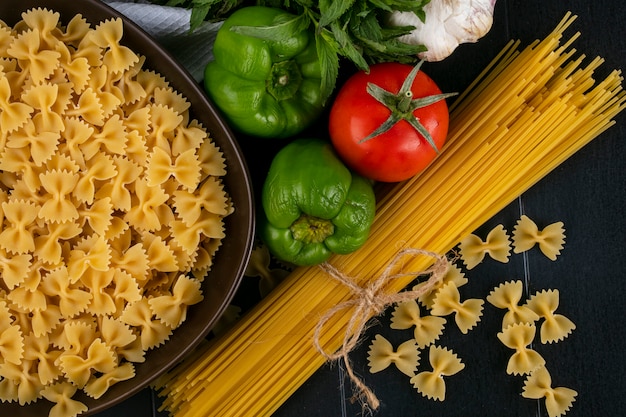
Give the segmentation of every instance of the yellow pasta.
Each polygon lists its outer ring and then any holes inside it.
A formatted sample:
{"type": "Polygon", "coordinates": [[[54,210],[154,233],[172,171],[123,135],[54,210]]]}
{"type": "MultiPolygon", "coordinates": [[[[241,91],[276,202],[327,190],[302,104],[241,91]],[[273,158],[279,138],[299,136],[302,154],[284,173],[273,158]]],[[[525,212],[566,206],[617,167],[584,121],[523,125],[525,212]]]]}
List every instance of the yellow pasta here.
{"type": "MultiPolygon", "coordinates": [[[[440,282],[430,292],[426,292],[417,299],[421,304],[430,309],[432,308],[434,298],[440,288],[449,282],[453,282],[457,288],[458,288],[466,284],[468,280],[465,275],[459,267],[449,261],[448,269],[440,282]]],[[[426,283],[418,283],[413,288],[414,292],[418,290],[426,283]]]]}
{"type": "Polygon", "coordinates": [[[224,235],[224,218],[234,211],[221,182],[226,170],[224,157],[204,127],[192,117],[190,103],[157,74],[142,67],[146,60],[122,44],[123,22],[119,17],[92,25],[78,15],[63,27],[59,13],[43,8],[35,8],[24,12],[14,27],[0,26],[0,400],[28,404],[43,397],[52,402],[50,417],[68,417],[84,412],[85,406],[71,399],[78,388],[93,398],[100,398],[112,384],[135,376],[134,363],[144,362],[146,351],[162,345],[187,317],[187,307],[203,300],[201,285],[224,235]]]}
{"type": "Polygon", "coordinates": [[[502,330],[513,324],[520,323],[533,323],[540,318],[538,314],[526,305],[519,305],[523,295],[523,289],[522,280],[504,282],[490,292],[486,299],[489,303],[498,308],[507,310],[502,321],[502,330]]]}
{"type": "Polygon", "coordinates": [[[470,234],[461,240],[459,244],[459,252],[468,269],[472,269],[477,265],[483,261],[484,257],[488,254],[492,258],[503,263],[507,263],[510,255],[510,242],[508,234],[502,225],[498,225],[490,231],[484,241],[479,237],[474,234],[470,234]]]}
{"type": "Polygon", "coordinates": [[[432,315],[421,316],[419,305],[414,301],[407,301],[396,306],[392,314],[390,327],[393,329],[407,329],[414,326],[414,338],[417,343],[418,347],[422,348],[428,346],[438,340],[442,334],[446,323],[446,319],[432,315]]]}
{"type": "Polygon", "coordinates": [[[417,370],[419,363],[420,355],[418,347],[415,341],[411,339],[400,344],[396,351],[390,342],[381,335],[376,335],[374,339],[370,344],[368,352],[368,361],[370,372],[374,373],[379,372],[387,368],[393,363],[401,372],[410,377],[414,376],[417,370]]]}
{"type": "Polygon", "coordinates": [[[430,399],[441,401],[445,399],[446,390],[444,376],[451,376],[456,374],[462,370],[465,366],[457,355],[444,347],[431,345],[429,349],[429,361],[433,371],[422,371],[411,378],[411,382],[418,391],[424,396],[430,399]]]}
{"type": "Polygon", "coordinates": [[[435,316],[446,316],[454,313],[454,319],[460,331],[464,334],[468,333],[471,329],[475,327],[480,320],[483,310],[484,300],[480,299],[468,299],[461,301],[458,289],[453,282],[449,282],[438,290],[433,302],[431,314],[435,316]]]}
{"type": "Polygon", "coordinates": [[[22,332],[20,327],[13,324],[13,319],[10,311],[5,301],[0,301],[0,352],[5,363],[19,364],[23,355],[24,347],[24,341],[22,332]]]}
{"type": "Polygon", "coordinates": [[[578,394],[575,390],[564,387],[552,387],[552,379],[546,367],[541,367],[530,374],[526,379],[524,383],[522,397],[533,399],[545,399],[546,409],[549,417],[559,417],[565,415],[572,406],[578,394]]]}
{"type": "Polygon", "coordinates": [[[523,215],[514,228],[513,235],[513,241],[514,253],[520,253],[529,250],[537,244],[542,253],[551,260],[555,261],[563,248],[565,241],[565,230],[562,222],[553,223],[547,226],[543,230],[539,230],[535,222],[527,216],[523,215]]]}
{"type": "MultiPolygon", "coordinates": [[[[368,240],[360,250],[348,256],[335,256],[328,262],[363,288],[378,277],[402,248],[421,248],[440,253],[448,252],[463,238],[483,224],[562,162],[613,124],[613,117],[625,108],[621,73],[614,71],[601,81],[593,80],[593,71],[602,61],[594,60],[584,66],[570,49],[577,35],[563,40],[564,33],[575,19],[568,14],[546,38],[523,48],[516,42],[510,42],[468,89],[452,104],[448,141],[441,153],[426,170],[406,182],[381,188],[376,217],[368,240]]],[[[256,306],[239,320],[229,332],[207,344],[159,382],[160,394],[165,397],[163,407],[178,417],[270,415],[326,361],[316,349],[312,340],[319,318],[337,304],[351,299],[352,292],[327,276],[321,268],[299,268],[294,271],[256,306]]],[[[329,319],[318,340],[326,351],[335,351],[342,346],[350,313],[329,319]]],[[[433,259],[419,256],[403,258],[402,271],[418,271],[427,268],[433,259]]],[[[414,276],[390,282],[385,291],[396,292],[410,284],[414,276]]]]}
{"type": "Polygon", "coordinates": [[[533,349],[528,347],[532,342],[535,336],[536,328],[534,323],[517,323],[509,326],[497,334],[498,339],[506,346],[515,351],[507,363],[507,374],[520,375],[528,374],[542,366],[545,365],[545,361],[541,355],[533,349]]]}
{"type": "Polygon", "coordinates": [[[49,416],[54,417],[75,416],[87,411],[87,406],[80,402],[72,399],[78,388],[67,382],[59,382],[45,388],[42,392],[43,397],[50,401],[54,404],[50,411],[49,416]]]}
{"type": "Polygon", "coordinates": [[[568,318],[560,314],[556,314],[555,311],[558,307],[559,301],[559,290],[544,290],[537,293],[530,297],[526,305],[540,317],[544,319],[540,327],[540,337],[542,343],[554,343],[562,340],[568,336],[576,327],[574,323],[568,318]]]}

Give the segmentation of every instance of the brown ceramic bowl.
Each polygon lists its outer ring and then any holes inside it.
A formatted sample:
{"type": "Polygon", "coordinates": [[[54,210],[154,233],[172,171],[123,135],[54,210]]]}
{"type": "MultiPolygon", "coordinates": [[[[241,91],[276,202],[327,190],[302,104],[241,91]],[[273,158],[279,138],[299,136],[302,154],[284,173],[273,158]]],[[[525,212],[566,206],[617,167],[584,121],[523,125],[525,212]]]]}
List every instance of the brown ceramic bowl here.
{"type": "MultiPolygon", "coordinates": [[[[193,116],[203,123],[225,156],[228,172],[224,179],[225,187],[233,202],[236,211],[225,219],[226,236],[215,257],[212,269],[203,286],[204,301],[189,308],[187,319],[173,334],[168,342],[160,347],[147,352],[145,363],[136,364],[136,377],[112,386],[102,398],[95,400],[78,391],[75,398],[89,406],[89,411],[80,415],[91,415],[99,412],[130,397],[146,387],[158,377],[174,366],[206,337],[231,300],[242,279],[252,249],[254,230],[254,210],[253,197],[248,169],[239,147],[230,129],[219,116],[214,107],[194,80],[159,44],[136,25],[106,5],[96,0],[1,0],[0,5],[0,20],[11,26],[21,19],[21,13],[34,7],[44,7],[60,13],[62,23],[66,24],[73,16],[79,13],[93,25],[111,17],[121,17],[124,21],[124,37],[121,43],[147,58],[145,66],[162,74],[178,92],[183,94],[191,103],[193,116]]],[[[0,416],[29,417],[47,416],[51,405],[47,400],[43,399],[29,405],[21,406],[17,403],[0,403],[0,416]]]]}

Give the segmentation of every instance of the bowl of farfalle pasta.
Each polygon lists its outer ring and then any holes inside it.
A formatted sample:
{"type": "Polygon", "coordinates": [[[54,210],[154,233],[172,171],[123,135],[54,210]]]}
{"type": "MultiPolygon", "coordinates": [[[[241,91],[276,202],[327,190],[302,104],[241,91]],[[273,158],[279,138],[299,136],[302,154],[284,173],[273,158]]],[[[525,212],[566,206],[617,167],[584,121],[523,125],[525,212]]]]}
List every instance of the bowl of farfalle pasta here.
{"type": "Polygon", "coordinates": [[[94,0],[3,0],[0,5],[0,415],[66,417],[95,414],[145,388],[189,354],[208,335],[234,296],[249,260],[254,234],[254,208],[248,169],[233,135],[192,77],[145,32],[104,4],[94,0]]]}

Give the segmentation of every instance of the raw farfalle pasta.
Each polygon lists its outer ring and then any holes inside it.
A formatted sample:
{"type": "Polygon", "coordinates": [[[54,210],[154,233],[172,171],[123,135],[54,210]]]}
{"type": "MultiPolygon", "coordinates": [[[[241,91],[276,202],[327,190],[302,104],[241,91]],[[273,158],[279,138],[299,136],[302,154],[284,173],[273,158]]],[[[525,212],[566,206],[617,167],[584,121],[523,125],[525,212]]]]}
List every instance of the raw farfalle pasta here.
{"type": "Polygon", "coordinates": [[[149,304],[154,314],[165,324],[174,328],[178,327],[186,318],[187,306],[195,304],[202,300],[200,284],[197,280],[181,275],[174,285],[171,294],[162,295],[149,299],[149,304]]]}
{"type": "Polygon", "coordinates": [[[564,246],[565,240],[565,231],[563,222],[556,222],[546,226],[543,230],[539,230],[538,226],[528,216],[522,215],[516,224],[513,231],[513,249],[515,253],[520,253],[529,250],[537,244],[541,251],[545,256],[554,261],[561,252],[564,246]]]}
{"type": "Polygon", "coordinates": [[[379,372],[387,368],[393,363],[401,372],[410,377],[414,376],[420,361],[420,353],[415,340],[411,339],[400,344],[396,351],[390,342],[380,334],[377,334],[370,344],[368,355],[368,361],[370,372],[374,373],[379,372]]]}
{"type": "Polygon", "coordinates": [[[507,310],[504,316],[501,329],[505,329],[512,324],[519,323],[533,323],[539,319],[539,315],[532,309],[525,305],[519,305],[523,295],[523,283],[519,280],[502,283],[489,293],[486,299],[489,303],[498,308],[507,310]]]}
{"type": "Polygon", "coordinates": [[[34,203],[23,200],[12,200],[2,203],[2,210],[4,214],[4,219],[6,223],[0,235],[0,246],[9,253],[24,254],[31,252],[35,249],[35,246],[33,234],[28,230],[36,220],[38,216],[40,208],[34,203]]]}
{"type": "Polygon", "coordinates": [[[153,314],[147,299],[144,298],[127,306],[120,317],[121,321],[129,325],[140,329],[140,337],[142,349],[147,350],[154,348],[164,343],[170,336],[172,328],[168,326],[159,319],[153,318],[153,314]]]}
{"type": "Polygon", "coordinates": [[[108,389],[111,386],[118,382],[127,380],[133,378],[135,375],[135,369],[128,361],[120,366],[115,367],[112,371],[102,374],[96,378],[92,378],[83,388],[84,392],[89,396],[96,399],[101,397],[108,389]]]}
{"type": "Polygon", "coordinates": [[[555,313],[559,303],[559,291],[555,289],[553,290],[543,290],[530,297],[526,305],[540,317],[544,319],[540,326],[540,338],[542,343],[553,343],[561,341],[569,335],[576,327],[574,323],[568,318],[563,315],[555,313]]]}
{"type": "Polygon", "coordinates": [[[160,75],[143,67],[146,59],[122,44],[124,24],[120,18],[92,24],[78,14],[63,27],[59,13],[43,8],[27,10],[13,27],[0,23],[0,247],[0,400],[27,404],[43,397],[54,403],[49,416],[70,417],[85,411],[87,407],[71,398],[78,389],[97,399],[114,383],[134,377],[134,363],[144,362],[146,351],[163,344],[186,318],[187,307],[203,300],[201,284],[224,237],[224,218],[234,210],[221,182],[226,172],[225,159],[205,128],[191,114],[191,104],[160,75]]]}
{"type": "Polygon", "coordinates": [[[461,302],[459,290],[453,282],[450,282],[440,288],[435,297],[431,311],[431,314],[435,316],[446,316],[454,313],[455,322],[462,333],[465,334],[475,327],[480,320],[483,310],[484,300],[480,299],[467,299],[461,302]]]}
{"type": "Polygon", "coordinates": [[[545,365],[545,360],[538,352],[528,347],[532,342],[535,336],[536,328],[534,323],[517,323],[511,325],[497,334],[498,339],[507,347],[515,351],[508,361],[506,372],[509,374],[518,375],[528,374],[540,367],[545,365]]]}
{"type": "Polygon", "coordinates": [[[38,210],[38,216],[48,222],[55,223],[61,223],[73,221],[77,219],[79,215],[75,203],[71,201],[69,194],[73,191],[79,180],[79,175],[72,172],[52,170],[45,173],[40,174],[40,180],[43,188],[50,198],[46,200],[38,210]]]}
{"type": "Polygon", "coordinates": [[[26,349],[24,353],[24,359],[33,361],[37,364],[36,368],[40,383],[46,385],[53,383],[56,379],[60,377],[62,373],[57,364],[57,361],[62,352],[60,349],[49,349],[49,345],[50,343],[48,335],[36,337],[33,333],[26,338],[25,343],[26,349]]]}
{"type": "Polygon", "coordinates": [[[41,287],[44,294],[50,298],[55,297],[59,297],[59,304],[60,311],[63,317],[68,318],[73,317],[81,313],[87,309],[93,297],[92,293],[78,285],[70,283],[70,278],[67,267],[63,266],[49,272],[46,276],[42,278],[41,287]]]}
{"type": "Polygon", "coordinates": [[[22,149],[25,155],[29,155],[35,166],[40,167],[43,163],[54,155],[58,147],[60,136],[59,131],[43,131],[37,126],[43,126],[40,120],[36,126],[34,119],[29,119],[23,126],[14,132],[7,136],[6,148],[22,149]]]}
{"type": "Polygon", "coordinates": [[[153,186],[162,184],[172,177],[176,178],[178,182],[189,190],[196,190],[200,177],[200,163],[194,147],[180,154],[173,160],[168,152],[156,146],[150,156],[147,173],[150,180],[149,185],[153,186]]]}
{"type": "Polygon", "coordinates": [[[45,294],[38,289],[32,291],[23,286],[15,289],[6,297],[15,306],[11,306],[25,312],[31,313],[39,311],[43,311],[47,309],[47,303],[45,294]]]}
{"type": "Polygon", "coordinates": [[[430,399],[441,401],[445,400],[446,389],[445,382],[443,377],[451,376],[461,371],[465,366],[457,355],[444,347],[431,345],[429,351],[429,361],[433,371],[422,371],[411,378],[411,382],[416,389],[424,396],[430,399]]]}
{"type": "Polygon", "coordinates": [[[42,390],[42,396],[54,404],[50,411],[49,416],[52,417],[76,416],[88,410],[88,408],[81,402],[71,399],[78,389],[70,383],[66,382],[59,382],[48,386],[42,390]]]}
{"type": "Polygon", "coordinates": [[[5,74],[0,71],[1,76],[0,81],[0,133],[5,134],[12,132],[24,125],[28,120],[34,109],[25,103],[19,102],[15,102],[11,100],[11,86],[5,74]]]}
{"type": "Polygon", "coordinates": [[[526,379],[524,383],[522,395],[524,398],[535,399],[545,399],[545,405],[549,417],[557,417],[565,415],[571,408],[578,394],[575,390],[564,387],[552,387],[552,378],[545,366],[539,368],[531,373],[526,379]]]}
{"type": "MultiPolygon", "coordinates": [[[[448,269],[445,274],[442,280],[434,287],[432,291],[428,291],[418,298],[418,301],[427,308],[432,308],[434,298],[436,295],[439,288],[440,288],[449,282],[454,282],[457,288],[459,288],[467,283],[468,281],[461,269],[456,265],[449,261],[448,269]]],[[[426,285],[422,282],[414,286],[413,289],[415,291],[419,290],[420,286],[426,285]]]]}
{"type": "Polygon", "coordinates": [[[20,327],[14,324],[14,319],[5,301],[0,301],[0,356],[5,364],[6,363],[20,364],[24,349],[24,342],[22,332],[20,327]]]}
{"type": "Polygon", "coordinates": [[[409,301],[398,304],[394,309],[392,313],[390,328],[395,329],[408,329],[414,326],[414,337],[418,347],[423,348],[435,342],[442,335],[446,322],[445,318],[431,315],[421,315],[420,308],[416,301],[409,301]]]}
{"type": "Polygon", "coordinates": [[[95,194],[95,198],[99,200],[107,198],[110,199],[113,208],[117,210],[128,211],[131,209],[131,193],[128,186],[132,184],[137,180],[141,174],[143,169],[140,165],[122,156],[115,156],[112,158],[113,168],[117,174],[108,182],[100,187],[95,194]]]}
{"type": "Polygon", "coordinates": [[[470,234],[459,242],[459,250],[461,257],[466,265],[467,269],[472,269],[483,261],[484,257],[488,254],[493,259],[503,263],[508,263],[511,249],[511,242],[508,234],[502,225],[498,225],[491,230],[484,241],[478,235],[470,234]]]}
{"type": "Polygon", "coordinates": [[[59,357],[60,366],[66,378],[74,385],[80,388],[84,387],[92,376],[92,372],[101,373],[105,373],[113,371],[118,366],[117,361],[111,348],[104,343],[100,338],[97,338],[89,344],[85,355],[73,354],[65,354],[59,357]]]}

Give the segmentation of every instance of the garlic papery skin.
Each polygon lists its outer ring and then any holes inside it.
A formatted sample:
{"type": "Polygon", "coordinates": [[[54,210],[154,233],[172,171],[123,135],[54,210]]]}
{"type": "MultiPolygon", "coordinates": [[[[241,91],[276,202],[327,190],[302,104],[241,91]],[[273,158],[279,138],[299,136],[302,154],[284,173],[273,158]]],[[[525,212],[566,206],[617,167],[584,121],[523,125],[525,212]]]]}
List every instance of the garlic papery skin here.
{"type": "Polygon", "coordinates": [[[424,23],[412,12],[393,11],[389,17],[389,24],[396,26],[414,26],[415,28],[411,33],[397,38],[401,41],[409,44],[424,45],[428,50],[419,54],[419,58],[428,61],[440,61],[449,56],[461,43],[474,43],[489,32],[492,26],[494,9],[496,0],[432,0],[422,8],[426,17],[424,23]]]}

